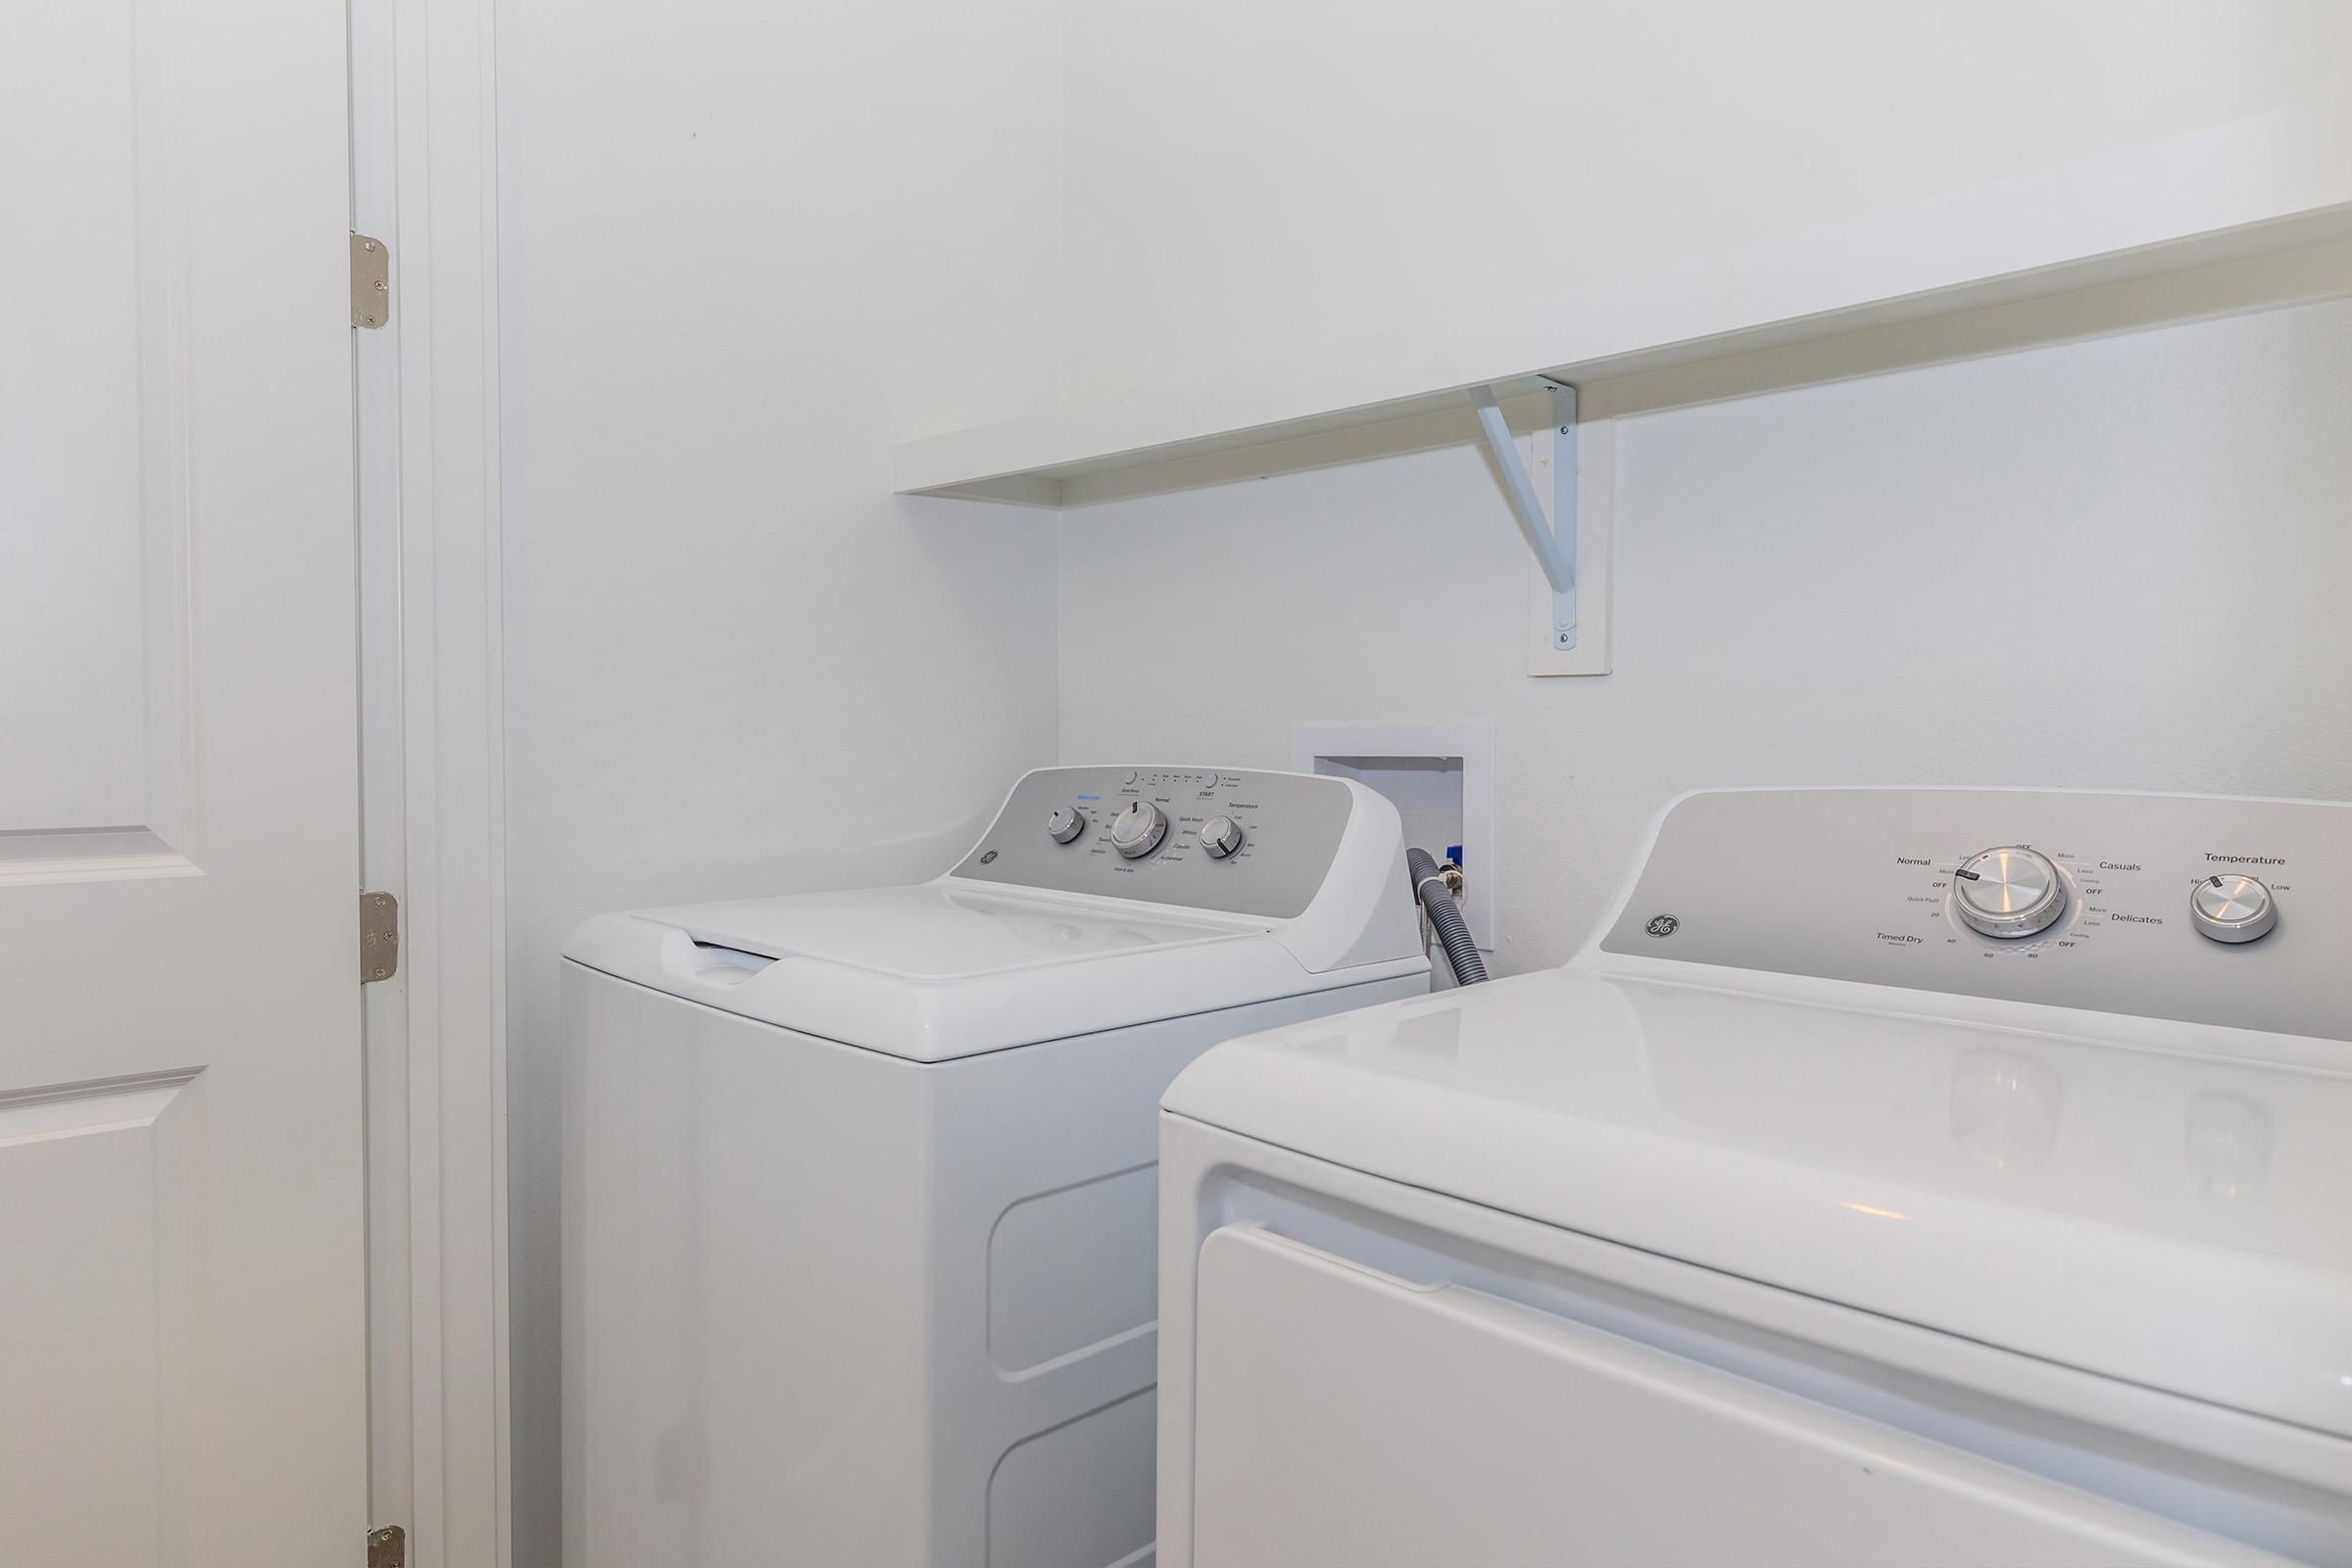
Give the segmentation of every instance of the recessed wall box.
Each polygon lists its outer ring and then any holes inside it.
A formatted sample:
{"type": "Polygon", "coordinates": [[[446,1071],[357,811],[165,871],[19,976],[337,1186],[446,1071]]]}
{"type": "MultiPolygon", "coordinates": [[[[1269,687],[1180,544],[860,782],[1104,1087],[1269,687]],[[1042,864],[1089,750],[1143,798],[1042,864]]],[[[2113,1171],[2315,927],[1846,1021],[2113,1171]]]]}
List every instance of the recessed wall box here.
{"type": "Polygon", "coordinates": [[[1463,904],[1465,919],[1480,950],[1495,950],[1494,896],[1498,867],[1494,829],[1494,730],[1492,722],[1337,722],[1303,721],[1292,725],[1292,767],[1296,771],[1345,777],[1377,791],[1396,805],[1403,823],[1405,841],[1441,858],[1459,845],[1466,882],[1463,904]]]}

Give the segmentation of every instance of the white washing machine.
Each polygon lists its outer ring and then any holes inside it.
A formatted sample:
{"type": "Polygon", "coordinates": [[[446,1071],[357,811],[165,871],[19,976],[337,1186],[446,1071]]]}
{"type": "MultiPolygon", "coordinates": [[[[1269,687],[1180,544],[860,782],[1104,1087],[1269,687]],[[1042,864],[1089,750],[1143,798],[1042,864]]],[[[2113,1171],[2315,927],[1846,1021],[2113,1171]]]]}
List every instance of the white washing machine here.
{"type": "Polygon", "coordinates": [[[1395,808],[1361,786],[1332,778],[1200,768],[1058,767],[1028,773],[962,863],[927,884],[599,916],[566,946],[564,981],[564,1522],[565,1568],[727,1568],[864,1564],[1074,1568],[1148,1560],[1152,1537],[1156,1098],[1202,1049],[1235,1035],[1429,989],[1395,808]]]}
{"type": "Polygon", "coordinates": [[[1160,1560],[1163,1565],[2151,1563],[2352,1561],[2352,806],[1986,789],[1702,792],[1665,810],[1599,929],[1567,967],[1230,1042],[1192,1064],[1163,1099],[1160,1560]]]}

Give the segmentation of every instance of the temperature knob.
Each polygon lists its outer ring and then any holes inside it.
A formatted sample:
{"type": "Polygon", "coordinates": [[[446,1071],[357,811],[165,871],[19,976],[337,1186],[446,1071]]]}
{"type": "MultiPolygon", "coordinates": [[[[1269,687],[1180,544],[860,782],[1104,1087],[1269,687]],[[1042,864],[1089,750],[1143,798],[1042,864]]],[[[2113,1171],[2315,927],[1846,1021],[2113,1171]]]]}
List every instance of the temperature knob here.
{"type": "Polygon", "coordinates": [[[1167,828],[1167,818],[1157,806],[1146,801],[1134,801],[1113,817],[1110,826],[1110,840],[1122,858],[1137,858],[1149,855],[1162,844],[1167,828]]]}
{"type": "Polygon", "coordinates": [[[1239,825],[1229,816],[1220,815],[1210,819],[1202,825],[1199,832],[1199,839],[1202,847],[1212,858],[1222,859],[1230,857],[1243,847],[1245,836],[1239,825]]]}
{"type": "Polygon", "coordinates": [[[2064,883],[2052,861],[2030,849],[2015,846],[1986,850],[1970,858],[1955,874],[1955,909],[1964,922],[1982,934],[2003,940],[2034,935],[2053,925],[2065,908],[2064,883]]]}
{"type": "Polygon", "coordinates": [[[1047,830],[1055,843],[1067,845],[1083,834],[1087,826],[1087,819],[1082,811],[1073,807],[1056,807],[1049,815],[1047,830]]]}
{"type": "Polygon", "coordinates": [[[2209,875],[2193,887],[2191,905],[2192,923],[2200,934],[2215,941],[2233,944],[2252,942],[2270,933],[2277,921],[2277,902],[2268,887],[2256,878],[2240,874],[2209,875]]]}

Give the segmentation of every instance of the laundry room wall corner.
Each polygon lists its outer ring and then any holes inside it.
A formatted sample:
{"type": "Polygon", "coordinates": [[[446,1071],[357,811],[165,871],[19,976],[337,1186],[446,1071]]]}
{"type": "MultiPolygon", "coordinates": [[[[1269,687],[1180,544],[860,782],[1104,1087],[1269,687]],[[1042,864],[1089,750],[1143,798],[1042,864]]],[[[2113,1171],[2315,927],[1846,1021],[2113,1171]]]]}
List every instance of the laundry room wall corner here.
{"type": "Polygon", "coordinates": [[[501,0],[499,38],[505,464],[512,1286],[515,1564],[554,1568],[561,1520],[557,988],[560,944],[591,912],[760,893],[918,880],[946,869],[1018,772],[1055,758],[1055,526],[1050,514],[890,496],[887,445],[909,431],[996,418],[1046,397],[1060,243],[1058,10],[1042,0],[976,10],[938,0],[788,9],[725,0],[651,9],[605,1],[501,0]]]}

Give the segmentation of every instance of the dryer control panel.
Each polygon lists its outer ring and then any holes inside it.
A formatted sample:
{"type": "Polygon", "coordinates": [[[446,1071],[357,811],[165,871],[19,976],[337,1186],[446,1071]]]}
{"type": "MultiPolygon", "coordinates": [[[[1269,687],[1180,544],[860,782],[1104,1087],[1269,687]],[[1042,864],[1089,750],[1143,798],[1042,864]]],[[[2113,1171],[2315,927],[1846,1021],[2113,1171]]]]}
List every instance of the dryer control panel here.
{"type": "Polygon", "coordinates": [[[1679,801],[1663,819],[1628,901],[1599,944],[1603,953],[1972,995],[2329,1039],[2352,1039],[2352,805],[2232,799],[2028,791],[1867,789],[1713,791],[1679,801]]]}
{"type": "Polygon", "coordinates": [[[1305,910],[1329,873],[1354,804],[1348,786],[1338,779],[1289,773],[1188,766],[1075,766],[1037,770],[1020,780],[979,843],[952,874],[968,880],[1105,896],[1276,919],[1295,918],[1305,910]]]}

